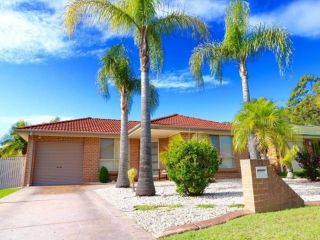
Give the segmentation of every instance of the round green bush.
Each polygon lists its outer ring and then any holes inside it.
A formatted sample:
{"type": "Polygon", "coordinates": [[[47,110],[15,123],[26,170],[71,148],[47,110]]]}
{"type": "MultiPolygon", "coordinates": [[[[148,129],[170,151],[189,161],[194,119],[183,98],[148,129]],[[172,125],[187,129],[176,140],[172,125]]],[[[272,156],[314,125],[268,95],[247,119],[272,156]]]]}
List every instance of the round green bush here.
{"type": "Polygon", "coordinates": [[[168,151],[162,154],[162,158],[166,166],[169,178],[175,182],[177,186],[177,192],[182,195],[195,196],[202,195],[210,180],[218,170],[220,164],[216,150],[210,142],[206,139],[197,140],[195,139],[185,141],[181,139],[175,139],[169,143],[168,151]]]}
{"type": "Polygon", "coordinates": [[[107,168],[103,166],[104,167],[101,167],[99,174],[99,179],[101,183],[107,183],[109,180],[109,174],[107,168]]]}

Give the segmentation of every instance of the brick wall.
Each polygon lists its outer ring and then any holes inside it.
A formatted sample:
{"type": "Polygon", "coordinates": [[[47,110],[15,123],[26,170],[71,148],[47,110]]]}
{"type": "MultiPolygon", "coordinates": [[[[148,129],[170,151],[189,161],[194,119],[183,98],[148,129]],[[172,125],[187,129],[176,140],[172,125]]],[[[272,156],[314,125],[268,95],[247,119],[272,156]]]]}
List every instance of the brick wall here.
{"type": "Polygon", "coordinates": [[[259,213],[262,212],[276,211],[285,209],[289,208],[300,207],[304,205],[304,202],[299,195],[292,190],[275,172],[269,162],[269,160],[242,160],[241,163],[242,179],[244,199],[245,207],[250,211],[259,213]],[[256,166],[266,166],[267,168],[268,178],[258,179],[256,176],[256,166]]]}
{"type": "Polygon", "coordinates": [[[140,152],[140,139],[130,139],[130,151],[129,156],[130,162],[129,166],[132,168],[137,168],[135,169],[139,170],[140,152]]]}
{"type": "Polygon", "coordinates": [[[84,138],[84,152],[83,157],[84,155],[83,164],[83,182],[95,182],[99,181],[98,177],[100,161],[100,139],[98,138],[84,138]]]}

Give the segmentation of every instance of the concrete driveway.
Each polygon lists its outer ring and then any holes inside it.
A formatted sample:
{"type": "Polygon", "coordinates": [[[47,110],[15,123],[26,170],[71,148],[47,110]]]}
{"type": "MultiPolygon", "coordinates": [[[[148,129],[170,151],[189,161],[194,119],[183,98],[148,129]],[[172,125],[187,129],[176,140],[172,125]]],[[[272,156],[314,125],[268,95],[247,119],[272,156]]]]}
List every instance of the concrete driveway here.
{"type": "Polygon", "coordinates": [[[92,239],[96,240],[101,239],[120,240],[141,239],[154,239],[151,235],[143,230],[121,212],[114,208],[99,197],[94,190],[105,186],[56,186],[54,187],[33,187],[25,188],[14,194],[0,200],[0,239],[22,239],[26,240],[30,239],[34,240],[41,239],[64,239],[68,240],[79,239],[92,239]]]}

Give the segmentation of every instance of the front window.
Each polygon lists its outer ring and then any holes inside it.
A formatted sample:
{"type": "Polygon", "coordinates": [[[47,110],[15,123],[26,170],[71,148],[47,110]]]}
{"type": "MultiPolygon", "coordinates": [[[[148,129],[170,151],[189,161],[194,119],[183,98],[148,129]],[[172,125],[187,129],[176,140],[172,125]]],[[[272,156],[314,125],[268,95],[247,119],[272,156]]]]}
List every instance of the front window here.
{"type": "Polygon", "coordinates": [[[119,140],[117,139],[101,139],[100,142],[100,168],[103,166],[105,166],[108,170],[113,172],[118,171],[118,167],[120,155],[119,144],[119,140]]]}
{"type": "Polygon", "coordinates": [[[221,162],[220,168],[225,169],[235,168],[235,164],[233,156],[232,147],[232,137],[230,136],[224,136],[214,135],[210,137],[212,143],[216,148],[218,152],[218,153],[222,159],[222,164],[221,162]]]}

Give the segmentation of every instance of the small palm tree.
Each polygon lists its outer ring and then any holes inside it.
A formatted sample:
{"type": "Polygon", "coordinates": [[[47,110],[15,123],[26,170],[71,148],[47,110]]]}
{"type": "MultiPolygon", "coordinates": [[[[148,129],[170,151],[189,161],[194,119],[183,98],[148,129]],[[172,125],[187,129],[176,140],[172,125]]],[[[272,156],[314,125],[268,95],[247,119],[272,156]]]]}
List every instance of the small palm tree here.
{"type": "MultiPolygon", "coordinates": [[[[240,0],[233,0],[229,5],[226,12],[225,23],[225,31],[224,40],[221,42],[206,43],[202,44],[195,49],[190,59],[190,67],[192,72],[199,84],[203,84],[203,77],[202,69],[204,64],[208,62],[211,73],[222,81],[222,67],[225,62],[230,61],[236,61],[239,65],[239,71],[242,84],[243,102],[250,102],[250,97],[248,81],[248,75],[247,62],[250,57],[260,55],[266,51],[271,51],[276,56],[281,75],[291,62],[292,48],[292,44],[288,33],[284,30],[280,28],[271,28],[261,25],[258,27],[250,28],[249,23],[249,6],[247,2],[240,0]]],[[[251,159],[259,158],[254,139],[251,133],[248,146],[251,159]]]]}
{"type": "Polygon", "coordinates": [[[208,32],[207,25],[196,18],[177,11],[167,11],[159,12],[162,0],[72,0],[68,5],[65,17],[65,24],[69,33],[73,32],[78,22],[86,16],[86,19],[95,23],[100,21],[104,24],[108,23],[113,30],[127,34],[132,36],[139,50],[141,78],[141,133],[140,156],[140,164],[138,184],[136,193],[140,196],[151,196],[155,194],[155,190],[152,172],[151,147],[151,134],[150,111],[149,101],[150,96],[149,79],[150,63],[154,70],[160,70],[163,62],[162,35],[168,35],[176,31],[184,32],[191,28],[193,35],[207,36],[208,32]]]}
{"type": "MultiPolygon", "coordinates": [[[[129,163],[128,158],[128,114],[131,106],[132,98],[135,93],[140,93],[141,89],[141,84],[140,79],[136,79],[131,68],[130,60],[127,54],[126,48],[122,45],[116,45],[106,52],[106,53],[102,58],[102,64],[99,72],[97,81],[101,92],[107,99],[109,97],[109,93],[108,89],[109,81],[116,87],[120,94],[121,121],[120,142],[120,154],[118,175],[116,185],[119,188],[129,187],[130,185],[128,177],[128,167],[129,163]]],[[[154,86],[151,84],[150,101],[151,109],[154,110],[158,105],[158,94],[154,86]]]]}
{"type": "Polygon", "coordinates": [[[233,142],[233,147],[236,152],[242,152],[246,150],[248,143],[248,135],[253,134],[257,142],[255,143],[260,154],[264,159],[268,158],[268,150],[276,149],[277,156],[279,156],[281,162],[290,167],[289,160],[294,159],[291,157],[297,153],[296,147],[290,149],[288,143],[289,141],[294,142],[296,133],[288,120],[288,114],[286,109],[279,109],[277,105],[268,100],[263,98],[257,100],[249,103],[245,103],[242,110],[237,114],[232,124],[233,142]]]}
{"type": "Polygon", "coordinates": [[[12,127],[8,136],[4,138],[4,139],[0,144],[0,157],[4,157],[19,156],[25,155],[27,151],[27,142],[20,136],[15,132],[16,128],[19,128],[27,126],[27,123],[23,121],[20,121],[15,124],[12,127]]]}

